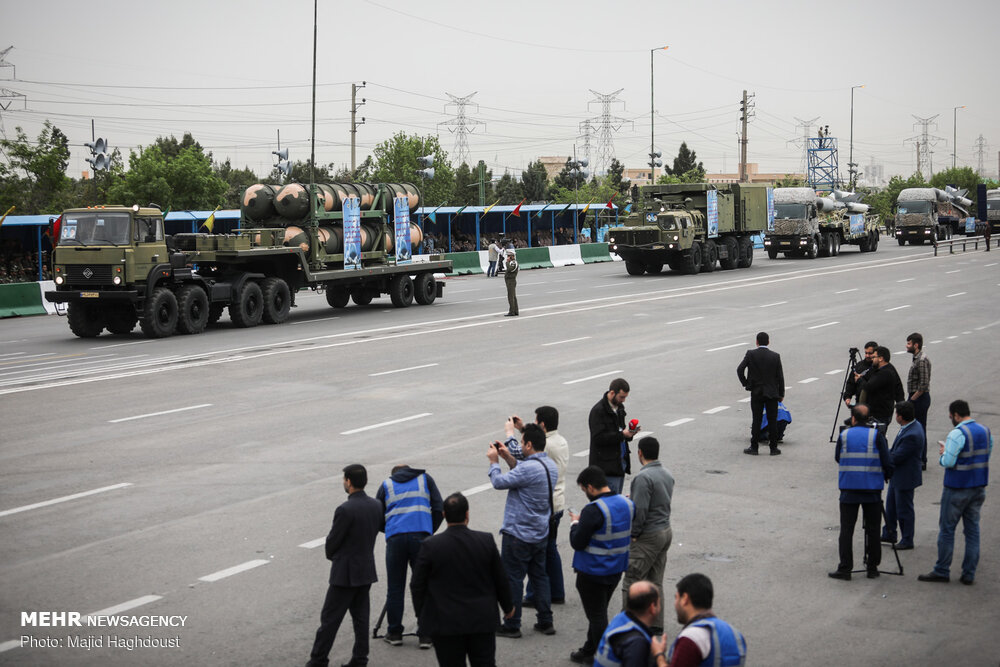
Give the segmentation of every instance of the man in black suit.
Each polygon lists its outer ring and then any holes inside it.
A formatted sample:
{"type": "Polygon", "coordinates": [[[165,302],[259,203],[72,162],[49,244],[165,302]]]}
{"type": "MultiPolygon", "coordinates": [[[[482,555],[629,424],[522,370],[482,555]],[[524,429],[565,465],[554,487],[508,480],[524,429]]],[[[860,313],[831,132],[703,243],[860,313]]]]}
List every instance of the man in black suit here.
{"type": "Polygon", "coordinates": [[[896,421],[901,427],[890,450],[890,454],[894,468],[894,473],[890,481],[886,495],[885,508],[886,523],[882,532],[882,542],[895,543],[897,522],[901,533],[900,539],[896,546],[897,550],[913,549],[913,542],[915,521],[914,500],[914,490],[922,484],[921,457],[926,440],[922,426],[915,418],[915,407],[911,401],[896,403],[896,421]]]}
{"type": "Polygon", "coordinates": [[[444,514],[448,527],[443,533],[428,538],[423,542],[411,582],[411,592],[420,627],[431,636],[439,665],[446,667],[466,665],[467,656],[472,667],[492,667],[495,663],[495,631],[499,624],[497,609],[498,603],[506,618],[511,619],[515,611],[510,584],[493,537],[488,533],[468,529],[469,507],[467,499],[460,493],[454,493],[444,500],[444,514]]]}
{"type": "MultiPolygon", "coordinates": [[[[766,332],[761,332],[756,335],[756,349],[747,351],[743,360],[737,368],[737,375],[744,388],[751,392],[751,400],[750,404],[752,413],[751,445],[743,451],[749,455],[757,455],[761,428],[762,416],[766,410],[768,424],[777,424],[778,403],[783,400],[785,385],[780,355],[768,349],[769,337],[766,332]]],[[[777,440],[778,428],[768,429],[770,452],[772,456],[781,454],[777,440]]]]}
{"type": "Polygon", "coordinates": [[[326,667],[329,663],[328,656],[344,616],[349,610],[352,620],[355,638],[351,660],[343,667],[354,667],[368,664],[370,612],[370,586],[377,581],[374,556],[374,544],[385,519],[381,503],[367,495],[363,490],[367,482],[367,472],[363,465],[353,464],[344,468],[343,487],[349,498],[336,509],[331,529],[326,539],[326,557],[332,562],[328,590],[321,614],[321,621],[307,667],[326,667]]]}
{"type": "Polygon", "coordinates": [[[876,350],[871,371],[864,377],[856,377],[859,392],[863,392],[866,403],[869,407],[871,416],[883,426],[883,432],[892,419],[895,403],[906,398],[902,383],[896,370],[890,362],[891,352],[885,346],[878,346],[876,350]]]}

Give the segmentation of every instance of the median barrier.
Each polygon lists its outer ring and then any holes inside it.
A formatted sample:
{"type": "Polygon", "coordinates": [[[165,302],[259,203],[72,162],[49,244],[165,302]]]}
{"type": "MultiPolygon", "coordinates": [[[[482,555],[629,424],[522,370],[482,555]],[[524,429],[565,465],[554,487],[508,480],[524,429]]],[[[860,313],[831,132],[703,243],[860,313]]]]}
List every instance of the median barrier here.
{"type": "Polygon", "coordinates": [[[43,304],[41,288],[39,282],[23,283],[0,284],[0,318],[33,315],[46,314],[46,309],[43,304]]]}
{"type": "Polygon", "coordinates": [[[470,274],[480,274],[485,273],[480,256],[482,253],[475,251],[468,252],[446,253],[444,258],[453,262],[453,272],[446,275],[450,276],[470,274]]]}
{"type": "Polygon", "coordinates": [[[536,248],[521,248],[516,250],[516,256],[520,269],[553,268],[553,264],[551,261],[548,247],[538,247],[536,248]]]}
{"type": "Polygon", "coordinates": [[[581,257],[584,263],[592,263],[614,261],[609,252],[608,243],[587,243],[579,245],[581,257]]]}
{"type": "Polygon", "coordinates": [[[565,245],[549,246],[548,249],[551,262],[554,267],[583,264],[579,245],[565,245]]]}

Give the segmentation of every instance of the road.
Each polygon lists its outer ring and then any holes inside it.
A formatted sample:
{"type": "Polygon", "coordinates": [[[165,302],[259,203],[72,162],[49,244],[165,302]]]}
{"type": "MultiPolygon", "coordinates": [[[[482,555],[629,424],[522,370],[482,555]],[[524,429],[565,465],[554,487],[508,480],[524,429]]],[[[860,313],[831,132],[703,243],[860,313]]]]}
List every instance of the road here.
{"type": "MultiPolygon", "coordinates": [[[[503,280],[472,276],[448,279],[444,299],[429,307],[393,309],[386,298],[364,308],[330,309],[321,295],[301,295],[289,324],[238,330],[224,326],[197,336],[148,341],[139,336],[75,339],[61,317],[0,320],[0,663],[15,665],[268,665],[304,663],[308,656],[326,586],[328,567],[321,546],[336,505],[343,501],[341,468],[357,461],[369,467],[371,496],[396,463],[428,468],[444,494],[463,489],[471,500],[471,527],[497,533],[506,495],[489,487],[485,451],[511,413],[531,419],[536,405],[555,405],[571,449],[566,498],[577,511],[587,501],[572,482],[587,462],[587,414],[615,376],[632,383],[626,408],[662,445],[661,458],[676,478],[666,585],[669,635],[680,630],[669,611],[673,585],[682,575],[700,570],[715,581],[716,612],[746,633],[750,665],[955,663],[996,666],[1000,643],[993,631],[1000,619],[1000,513],[990,491],[984,508],[979,576],[973,587],[916,582],[934,563],[942,469],[932,464],[916,494],[916,550],[900,553],[905,575],[839,582],[825,576],[837,563],[838,491],[830,436],[850,349],[872,339],[887,345],[904,380],[911,358],[903,352],[907,333],[922,331],[933,370],[929,440],[942,440],[948,431],[947,402],[964,397],[982,423],[1000,430],[997,394],[1000,254],[972,252],[934,258],[927,248],[883,244],[875,255],[848,250],[834,259],[768,261],[760,250],[751,269],[706,274],[629,277],[619,262],[520,273],[520,318],[507,318],[503,280]],[[783,358],[792,421],[780,457],[744,457],[749,427],[748,400],[734,369],[760,329],[783,358]],[[47,611],[184,617],[183,627],[121,628],[21,627],[22,612],[47,611]],[[168,638],[178,646],[128,649],[106,645],[108,636],[168,638]],[[67,637],[94,635],[104,646],[67,647],[67,637]],[[58,648],[21,647],[21,635],[62,643],[58,648]]],[[[568,604],[555,607],[555,637],[527,633],[521,640],[498,639],[498,665],[564,664],[583,640],[586,624],[573,584],[566,528],[558,538],[567,575],[568,604]]],[[[372,665],[433,665],[434,657],[408,637],[402,648],[372,642],[372,665]]],[[[381,581],[373,587],[373,625],[384,598],[384,543],[375,546],[381,581]]],[[[330,657],[334,664],[348,660],[352,636],[345,622],[330,657]]],[[[883,570],[896,569],[892,551],[883,552],[883,570]]],[[[854,556],[862,558],[860,526],[854,556]]],[[[407,601],[407,632],[415,629],[407,601]]]]}

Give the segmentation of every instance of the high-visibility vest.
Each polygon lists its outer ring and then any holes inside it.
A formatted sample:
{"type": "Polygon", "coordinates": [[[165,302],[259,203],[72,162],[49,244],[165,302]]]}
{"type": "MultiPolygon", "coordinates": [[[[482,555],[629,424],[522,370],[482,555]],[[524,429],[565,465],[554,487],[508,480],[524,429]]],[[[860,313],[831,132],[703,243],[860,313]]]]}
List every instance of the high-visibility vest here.
{"type": "MultiPolygon", "coordinates": [[[[743,666],[746,660],[747,646],[744,636],[729,624],[721,619],[713,616],[700,619],[690,623],[687,627],[707,627],[711,634],[711,648],[709,653],[700,664],[704,667],[728,667],[743,666]]],[[[675,646],[680,637],[678,636],[671,645],[667,658],[668,664],[672,658],[675,646]]]]}
{"type": "Polygon", "coordinates": [[[631,500],[618,494],[601,497],[592,502],[604,515],[604,526],[593,534],[585,550],[575,552],[572,565],[577,571],[597,576],[620,574],[628,569],[629,551],[631,540],[631,524],[634,513],[634,506],[631,500]]]}
{"type": "Polygon", "coordinates": [[[988,486],[988,466],[991,436],[988,428],[971,420],[966,423],[960,425],[956,428],[963,433],[965,440],[963,448],[959,453],[954,468],[945,469],[943,485],[950,488],[974,488],[988,486]]]}
{"type": "Polygon", "coordinates": [[[651,640],[649,633],[640,625],[634,622],[623,610],[609,622],[604,634],[601,639],[593,660],[593,665],[601,667],[619,667],[622,663],[621,658],[615,654],[613,647],[610,641],[611,637],[633,631],[639,631],[643,636],[648,644],[651,640]]]}
{"type": "Polygon", "coordinates": [[[840,454],[839,459],[839,489],[844,490],[882,490],[884,479],[878,449],[876,443],[878,432],[876,428],[854,426],[841,433],[839,439],[840,454]]]}
{"type": "Polygon", "coordinates": [[[417,532],[432,533],[433,529],[430,495],[427,489],[426,474],[421,474],[406,482],[394,482],[391,478],[384,481],[386,508],[385,521],[385,534],[387,539],[396,534],[417,532]]]}

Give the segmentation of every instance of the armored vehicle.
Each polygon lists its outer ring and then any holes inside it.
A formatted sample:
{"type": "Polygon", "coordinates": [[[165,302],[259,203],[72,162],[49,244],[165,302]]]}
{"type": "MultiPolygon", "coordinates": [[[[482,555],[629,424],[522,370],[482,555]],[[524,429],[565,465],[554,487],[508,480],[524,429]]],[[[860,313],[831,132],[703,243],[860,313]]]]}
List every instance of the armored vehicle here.
{"type": "Polygon", "coordinates": [[[895,236],[900,246],[908,242],[918,245],[928,241],[932,243],[940,239],[950,238],[953,233],[961,229],[965,218],[969,215],[967,208],[972,202],[964,197],[965,191],[946,186],[944,190],[936,188],[910,188],[902,190],[897,197],[895,220],[895,236]]]}
{"type": "Polygon", "coordinates": [[[770,259],[774,259],[782,252],[786,257],[793,256],[812,258],[838,255],[843,244],[857,244],[861,252],[875,252],[879,241],[879,216],[868,213],[868,206],[857,201],[860,196],[835,190],[829,197],[818,197],[814,189],[807,187],[791,188],[775,188],[774,193],[775,216],[772,229],[767,232],[763,243],[770,259]]]}
{"type": "Polygon", "coordinates": [[[752,184],[700,184],[649,185],[633,188],[633,212],[625,219],[624,224],[608,231],[610,251],[623,258],[628,275],[660,274],[665,264],[675,271],[690,274],[714,271],[717,265],[724,269],[749,268],[753,260],[753,235],[766,230],[768,217],[768,186],[752,184]]]}

